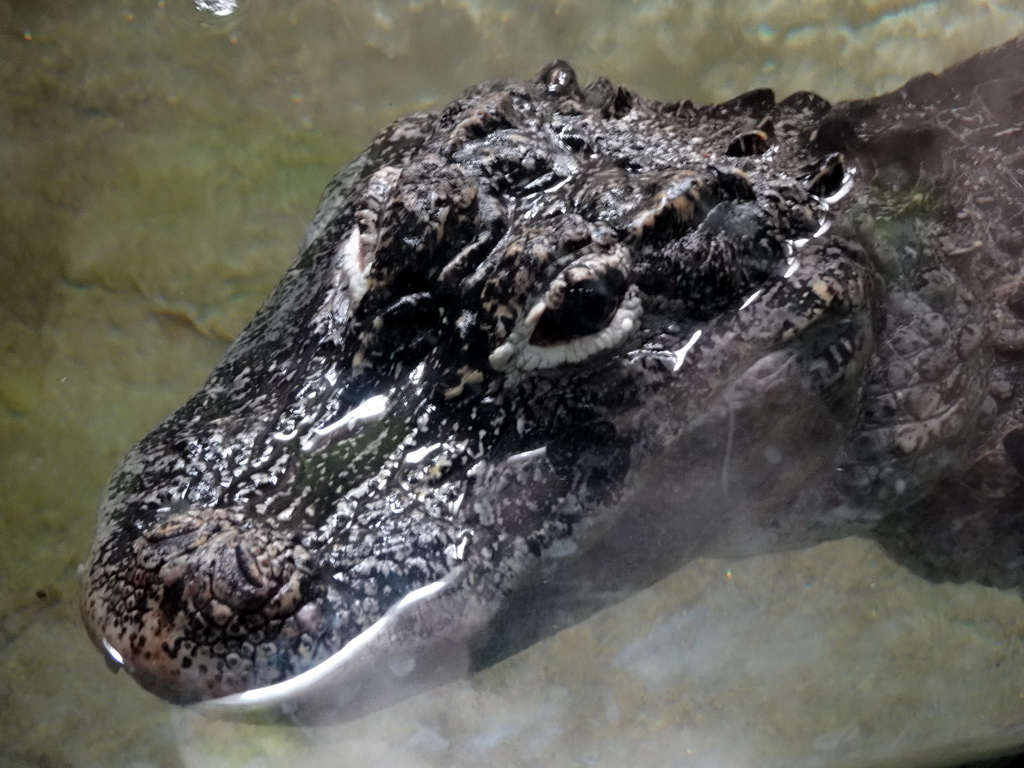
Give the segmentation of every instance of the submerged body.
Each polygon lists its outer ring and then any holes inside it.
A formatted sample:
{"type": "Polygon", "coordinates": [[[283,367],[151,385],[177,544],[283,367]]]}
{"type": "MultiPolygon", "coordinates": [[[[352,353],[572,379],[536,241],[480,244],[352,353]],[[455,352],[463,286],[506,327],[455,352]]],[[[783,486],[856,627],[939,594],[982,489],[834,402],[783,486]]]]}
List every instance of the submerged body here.
{"type": "Polygon", "coordinates": [[[648,101],[603,79],[581,88],[570,66],[556,61],[531,82],[482,83],[438,112],[419,113],[394,123],[328,186],[298,259],[197,395],[134,447],[111,478],[83,585],[83,616],[93,640],[150,690],[179,703],[217,698],[287,681],[334,657],[390,669],[399,684],[415,669],[482,663],[498,642],[514,645],[555,627],[527,614],[561,589],[576,603],[596,604],[645,585],[698,554],[749,553],[868,533],[929,575],[1011,586],[1024,577],[1024,398],[1019,376],[1024,346],[1024,199],[1022,39],[886,96],[837,106],[806,92],[778,101],[765,89],[708,107],[648,101]]]}

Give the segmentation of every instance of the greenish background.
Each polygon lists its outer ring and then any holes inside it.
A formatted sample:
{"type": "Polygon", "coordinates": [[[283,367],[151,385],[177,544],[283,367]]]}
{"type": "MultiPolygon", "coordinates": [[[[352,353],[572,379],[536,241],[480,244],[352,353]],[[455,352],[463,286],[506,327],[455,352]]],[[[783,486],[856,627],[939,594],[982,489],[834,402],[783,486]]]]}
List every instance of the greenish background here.
{"type": "Polygon", "coordinates": [[[309,730],[227,725],[166,705],[108,670],[83,634],[77,615],[77,568],[89,549],[102,485],[121,453],[194,390],[288,265],[324,183],[388,121],[405,112],[439,103],[480,79],[530,75],[554,57],[569,58],[585,80],[602,74],[654,97],[707,102],[768,84],[781,94],[810,88],[832,99],[877,94],[1024,31],[1024,2],[727,2],[536,0],[520,3],[419,1],[251,0],[217,16],[214,2],[0,0],[0,619],[0,766],[267,766],[271,765],[508,766],[792,766],[934,765],[1024,742],[1024,604],[1018,595],[975,586],[929,585],[896,566],[872,545],[856,540],[735,562],[698,561],[651,589],[475,677],[338,728],[309,730]]]}

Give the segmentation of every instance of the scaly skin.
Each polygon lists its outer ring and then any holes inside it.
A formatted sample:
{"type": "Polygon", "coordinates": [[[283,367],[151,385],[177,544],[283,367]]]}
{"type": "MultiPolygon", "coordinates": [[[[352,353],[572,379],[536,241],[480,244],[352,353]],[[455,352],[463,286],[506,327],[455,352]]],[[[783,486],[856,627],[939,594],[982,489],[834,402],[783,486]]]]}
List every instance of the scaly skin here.
{"type": "Polygon", "coordinates": [[[480,84],[440,111],[415,114],[391,125],[329,185],[297,260],[201,390],[130,451],[111,478],[84,578],[82,610],[90,635],[147,688],[175,702],[199,701],[284,681],[333,655],[418,588],[441,584],[440,598],[405,613],[377,640],[379,654],[410,653],[437,636],[481,649],[494,625],[515,626],[518,608],[553,582],[600,590],[642,586],[697,554],[757,552],[856,533],[876,535],[893,551],[934,576],[1017,586],[1024,571],[1020,517],[1024,447],[1019,361],[1024,350],[1024,288],[1021,279],[1023,91],[1024,41],[1016,40],[936,76],[917,78],[896,94],[835,106],[808,92],[779,101],[766,89],[708,107],[652,102],[602,79],[582,88],[570,66],[556,61],[532,80],[480,84]]]}

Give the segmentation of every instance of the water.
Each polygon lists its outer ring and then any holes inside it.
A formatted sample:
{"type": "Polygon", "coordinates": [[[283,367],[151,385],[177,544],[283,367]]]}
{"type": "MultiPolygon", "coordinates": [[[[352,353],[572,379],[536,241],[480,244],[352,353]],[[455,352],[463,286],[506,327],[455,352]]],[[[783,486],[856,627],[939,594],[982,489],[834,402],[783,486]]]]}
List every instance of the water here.
{"type": "Polygon", "coordinates": [[[293,256],[323,184],[392,117],[445,99],[481,78],[530,75],[552,57],[568,58],[585,79],[602,74],[655,97],[709,101],[765,84],[782,93],[808,87],[835,99],[876,93],[1024,31],[1024,3],[865,2],[842,14],[830,3],[713,3],[528,2],[510,8],[489,3],[347,3],[322,1],[210,3],[166,2],[0,3],[0,337],[5,355],[0,371],[0,534],[5,544],[0,579],[0,765],[235,765],[668,765],[689,766],[922,764],[1024,741],[1024,603],[1017,595],[979,587],[927,584],[893,563],[870,543],[849,539],[804,551],[735,561],[698,560],[660,584],[482,673],[339,728],[307,730],[224,724],[166,705],[106,668],[78,625],[76,571],[92,540],[95,509],[106,475],[129,445],[195,390],[293,256]]]}

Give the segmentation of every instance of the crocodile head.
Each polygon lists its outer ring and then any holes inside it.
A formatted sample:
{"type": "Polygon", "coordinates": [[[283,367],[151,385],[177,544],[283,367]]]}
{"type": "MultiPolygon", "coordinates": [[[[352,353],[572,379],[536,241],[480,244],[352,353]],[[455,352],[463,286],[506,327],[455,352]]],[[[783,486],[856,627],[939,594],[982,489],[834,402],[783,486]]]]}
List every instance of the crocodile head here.
{"type": "MultiPolygon", "coordinates": [[[[392,124],[329,185],[295,264],[198,393],[130,451],[110,480],[84,582],[83,615],[93,640],[147,688],[175,702],[193,702],[280,684],[341,660],[403,678],[431,663],[474,655],[499,625],[515,625],[526,601],[561,579],[595,595],[613,577],[640,587],[698,552],[746,552],[840,535],[868,526],[889,495],[911,494],[963,454],[952,448],[926,461],[934,442],[971,429],[981,402],[969,376],[942,389],[942,406],[959,409],[959,419],[900,447],[871,382],[892,373],[878,342],[899,276],[882,278],[893,241],[930,242],[929,214],[902,218],[881,247],[857,223],[877,214],[863,179],[837,153],[830,104],[806,92],[777,103],[769,90],[708,107],[647,101],[602,79],[581,88],[570,66],[556,61],[533,79],[479,85],[440,111],[416,114],[392,124]]],[[[975,329],[969,291],[921,252],[910,273],[943,285],[905,313],[934,316],[975,329]]],[[[931,344],[961,361],[983,361],[981,341],[971,347],[937,331],[931,344]]],[[[906,321],[919,339],[923,321],[906,321]]]]}

